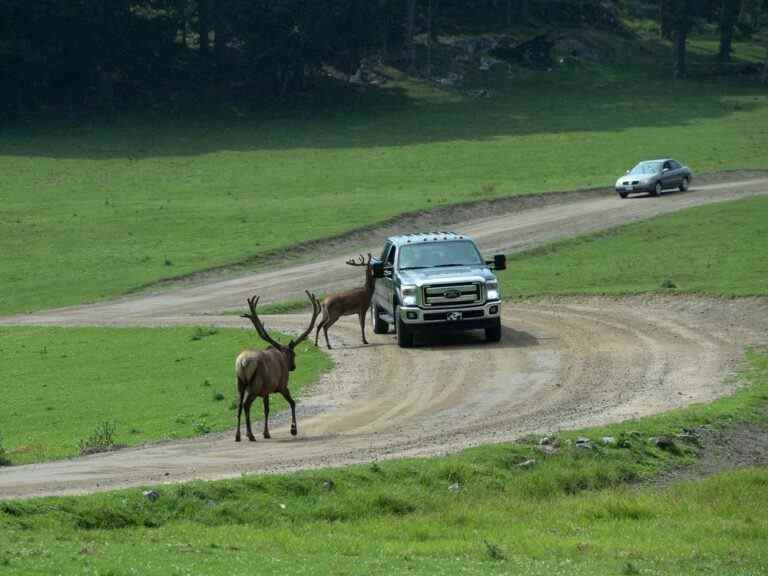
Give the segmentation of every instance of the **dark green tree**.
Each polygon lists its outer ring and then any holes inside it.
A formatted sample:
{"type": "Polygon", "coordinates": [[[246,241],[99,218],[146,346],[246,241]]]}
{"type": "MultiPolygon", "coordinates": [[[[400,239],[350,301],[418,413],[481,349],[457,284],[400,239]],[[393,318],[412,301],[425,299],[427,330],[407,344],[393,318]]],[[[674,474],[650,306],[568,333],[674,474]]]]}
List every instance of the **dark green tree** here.
{"type": "Polygon", "coordinates": [[[731,57],[733,36],[736,23],[738,19],[741,8],[742,0],[722,0],[720,11],[720,43],[718,56],[721,63],[730,63],[731,57]]]}

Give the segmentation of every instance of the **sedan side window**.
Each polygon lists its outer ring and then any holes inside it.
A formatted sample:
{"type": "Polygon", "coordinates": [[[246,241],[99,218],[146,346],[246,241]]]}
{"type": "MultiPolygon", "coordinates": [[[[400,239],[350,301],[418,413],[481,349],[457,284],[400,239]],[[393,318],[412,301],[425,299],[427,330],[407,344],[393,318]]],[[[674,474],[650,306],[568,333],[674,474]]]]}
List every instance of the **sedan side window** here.
{"type": "Polygon", "coordinates": [[[676,170],[681,168],[681,165],[677,162],[673,160],[669,163],[672,170],[676,170]]]}

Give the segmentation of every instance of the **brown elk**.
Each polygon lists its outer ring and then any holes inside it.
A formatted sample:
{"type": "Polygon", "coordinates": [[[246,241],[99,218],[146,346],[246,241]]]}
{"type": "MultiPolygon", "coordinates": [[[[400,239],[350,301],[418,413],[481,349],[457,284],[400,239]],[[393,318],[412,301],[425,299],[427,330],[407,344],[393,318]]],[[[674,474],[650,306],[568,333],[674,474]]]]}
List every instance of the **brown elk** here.
{"type": "Polygon", "coordinates": [[[345,262],[351,266],[366,266],[366,279],[365,286],[338,293],[330,294],[323,300],[322,307],[323,316],[316,329],[315,343],[317,347],[320,329],[323,329],[327,348],[331,349],[328,337],[328,329],[342,316],[358,314],[361,328],[363,344],[368,344],[365,334],[365,316],[371,302],[375,284],[375,280],[371,265],[372,256],[369,252],[367,262],[363,256],[359,254],[359,260],[351,259],[345,262]]]}
{"type": "Polygon", "coordinates": [[[295,405],[288,388],[289,373],[295,370],[295,347],[308,337],[321,310],[320,304],[314,295],[306,291],[313,307],[313,314],[309,326],[298,338],[291,340],[287,346],[282,345],[269,336],[257,314],[256,309],[259,297],[248,298],[250,313],[241,316],[251,320],[260,338],[271,345],[265,350],[244,350],[236,357],[235,368],[239,401],[238,406],[236,441],[241,442],[240,424],[242,412],[245,411],[248,440],[255,441],[251,426],[250,412],[253,401],[259,396],[263,398],[264,414],[264,425],[263,434],[264,438],[270,438],[268,423],[269,413],[269,394],[280,393],[288,403],[292,412],[291,435],[295,436],[297,432],[295,405]]]}

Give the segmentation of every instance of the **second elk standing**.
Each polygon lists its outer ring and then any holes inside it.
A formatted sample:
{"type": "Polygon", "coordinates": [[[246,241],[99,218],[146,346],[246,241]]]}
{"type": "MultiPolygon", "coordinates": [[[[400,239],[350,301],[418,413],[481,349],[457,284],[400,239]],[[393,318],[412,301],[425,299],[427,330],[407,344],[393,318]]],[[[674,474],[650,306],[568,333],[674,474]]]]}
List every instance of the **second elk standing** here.
{"type": "Polygon", "coordinates": [[[365,316],[370,306],[375,284],[375,280],[371,264],[372,256],[369,252],[366,260],[361,253],[359,260],[351,259],[345,262],[351,266],[365,267],[365,286],[342,292],[330,294],[322,302],[322,317],[317,326],[315,338],[315,346],[317,344],[321,327],[323,330],[327,348],[332,349],[328,337],[328,329],[342,316],[358,314],[360,323],[363,344],[368,344],[365,334],[365,316]]]}

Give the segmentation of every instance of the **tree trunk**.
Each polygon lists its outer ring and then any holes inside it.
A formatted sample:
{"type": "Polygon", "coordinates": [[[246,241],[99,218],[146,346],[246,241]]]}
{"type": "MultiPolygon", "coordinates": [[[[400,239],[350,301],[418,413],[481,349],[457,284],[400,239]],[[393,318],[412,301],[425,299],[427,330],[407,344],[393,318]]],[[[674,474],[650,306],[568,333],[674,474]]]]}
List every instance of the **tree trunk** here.
{"type": "Polygon", "coordinates": [[[766,57],[761,76],[762,83],[768,83],[768,45],[766,48],[766,57]]]}
{"type": "Polygon", "coordinates": [[[104,41],[101,49],[102,61],[97,67],[97,78],[99,106],[105,110],[112,110],[114,103],[114,82],[113,77],[115,66],[114,58],[113,41],[115,36],[114,13],[115,8],[112,0],[105,0],[102,4],[102,32],[104,36],[104,41]]]}
{"type": "Polygon", "coordinates": [[[228,36],[226,26],[226,9],[225,0],[214,0],[213,9],[214,33],[214,51],[217,69],[220,73],[224,71],[226,60],[226,45],[228,36]]]}
{"type": "Polygon", "coordinates": [[[178,26],[181,33],[181,40],[183,48],[187,48],[187,0],[176,0],[176,9],[178,21],[178,26]]]}
{"type": "Polygon", "coordinates": [[[687,28],[679,28],[675,30],[674,47],[674,70],[673,77],[676,79],[683,79],[687,77],[687,28]]]}
{"type": "Polygon", "coordinates": [[[198,0],[198,23],[199,45],[199,52],[202,60],[206,61],[208,56],[209,50],[210,13],[209,12],[209,0],[198,0]]]}
{"type": "Polygon", "coordinates": [[[416,8],[416,0],[406,0],[406,20],[405,27],[406,31],[405,40],[405,44],[407,55],[409,68],[414,69],[416,62],[416,52],[414,38],[415,30],[416,8]]]}
{"type": "Polygon", "coordinates": [[[519,11],[518,15],[521,23],[525,24],[529,18],[529,0],[519,0],[519,11]]]}
{"type": "Polygon", "coordinates": [[[436,42],[438,34],[438,27],[436,23],[439,16],[440,0],[430,0],[430,5],[429,28],[430,30],[429,34],[430,40],[436,42]]]}
{"type": "Polygon", "coordinates": [[[673,0],[661,0],[659,3],[659,20],[660,24],[659,29],[661,39],[673,39],[674,34],[673,29],[673,0]]]}
{"type": "Polygon", "coordinates": [[[731,60],[732,44],[734,29],[741,7],[741,0],[722,0],[721,8],[720,29],[720,45],[718,57],[721,63],[729,63],[731,60]]]}

